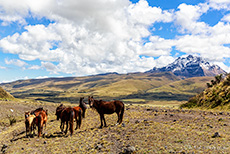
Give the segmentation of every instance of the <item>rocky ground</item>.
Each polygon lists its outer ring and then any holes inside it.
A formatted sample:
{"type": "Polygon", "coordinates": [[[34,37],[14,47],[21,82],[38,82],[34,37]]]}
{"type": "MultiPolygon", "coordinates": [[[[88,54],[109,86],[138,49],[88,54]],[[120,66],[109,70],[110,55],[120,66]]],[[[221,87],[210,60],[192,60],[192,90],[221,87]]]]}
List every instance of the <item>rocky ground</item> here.
{"type": "Polygon", "coordinates": [[[115,114],[105,116],[108,126],[101,129],[99,129],[100,124],[98,112],[89,108],[86,113],[86,117],[83,121],[81,129],[76,130],[71,137],[69,133],[66,135],[60,133],[60,121],[57,121],[54,114],[57,104],[43,104],[19,103],[5,102],[0,102],[1,106],[0,121],[0,149],[2,153],[127,153],[131,152],[138,153],[219,153],[230,153],[230,113],[223,111],[209,111],[167,108],[132,105],[126,105],[126,108],[122,125],[115,126],[117,118],[115,114]],[[48,123],[43,137],[39,138],[36,136],[32,138],[25,137],[24,115],[22,114],[27,110],[34,109],[39,106],[43,106],[49,110],[48,123]],[[9,119],[3,111],[8,115],[13,114],[9,111],[12,107],[18,121],[11,126],[7,120],[9,119]]]}

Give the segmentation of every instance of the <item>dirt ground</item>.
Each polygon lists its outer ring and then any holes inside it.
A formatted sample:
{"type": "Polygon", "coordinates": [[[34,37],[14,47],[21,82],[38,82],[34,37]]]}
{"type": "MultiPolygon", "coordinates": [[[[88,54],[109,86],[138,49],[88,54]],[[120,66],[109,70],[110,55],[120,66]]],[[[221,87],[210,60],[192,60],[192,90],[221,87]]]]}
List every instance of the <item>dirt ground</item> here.
{"type": "Polygon", "coordinates": [[[116,114],[106,115],[105,117],[108,127],[104,127],[99,130],[100,122],[99,115],[95,110],[87,109],[86,113],[86,117],[83,121],[80,129],[74,131],[73,137],[69,133],[66,135],[60,133],[60,121],[57,121],[54,113],[58,104],[53,104],[31,103],[25,102],[21,103],[11,102],[0,102],[1,106],[0,112],[0,149],[2,153],[77,153],[126,153],[130,152],[139,153],[230,153],[230,113],[225,111],[209,111],[153,107],[150,106],[126,105],[123,123],[117,126],[115,125],[117,120],[116,114]],[[25,111],[35,109],[41,106],[49,110],[48,123],[44,132],[44,136],[39,138],[36,136],[29,138],[25,136],[24,113],[25,111]],[[9,109],[13,109],[17,122],[11,126],[9,124],[7,114],[13,114],[9,109]]]}

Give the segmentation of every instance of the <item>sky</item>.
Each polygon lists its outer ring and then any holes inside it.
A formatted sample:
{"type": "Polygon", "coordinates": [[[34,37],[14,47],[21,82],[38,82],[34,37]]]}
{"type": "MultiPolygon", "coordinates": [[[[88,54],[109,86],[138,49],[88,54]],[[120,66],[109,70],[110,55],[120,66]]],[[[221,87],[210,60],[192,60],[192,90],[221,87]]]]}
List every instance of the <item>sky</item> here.
{"type": "Polygon", "coordinates": [[[5,82],[9,82],[21,79],[26,79],[52,77],[84,76],[110,72],[126,73],[147,71],[155,67],[162,67],[174,61],[177,57],[190,54],[200,56],[213,63],[218,65],[227,72],[230,72],[230,0],[124,0],[27,0],[0,0],[0,83],[5,82]]]}

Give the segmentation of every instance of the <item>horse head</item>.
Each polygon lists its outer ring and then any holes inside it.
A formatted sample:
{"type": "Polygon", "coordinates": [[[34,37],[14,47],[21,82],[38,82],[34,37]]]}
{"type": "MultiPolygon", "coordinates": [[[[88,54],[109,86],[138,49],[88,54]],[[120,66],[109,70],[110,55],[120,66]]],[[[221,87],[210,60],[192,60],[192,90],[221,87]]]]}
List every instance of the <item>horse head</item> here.
{"type": "Polygon", "coordinates": [[[84,110],[88,109],[87,108],[87,107],[84,101],[84,97],[80,97],[80,105],[79,106],[84,110]]]}
{"type": "Polygon", "coordinates": [[[88,98],[88,102],[91,109],[92,108],[94,104],[94,100],[93,96],[89,96],[88,98]]]}
{"type": "Polygon", "coordinates": [[[56,108],[56,112],[55,114],[57,117],[57,119],[58,121],[61,115],[62,110],[65,108],[63,104],[62,104],[56,108]]]}
{"type": "Polygon", "coordinates": [[[29,117],[30,113],[28,110],[26,113],[25,111],[25,119],[29,117]]]}

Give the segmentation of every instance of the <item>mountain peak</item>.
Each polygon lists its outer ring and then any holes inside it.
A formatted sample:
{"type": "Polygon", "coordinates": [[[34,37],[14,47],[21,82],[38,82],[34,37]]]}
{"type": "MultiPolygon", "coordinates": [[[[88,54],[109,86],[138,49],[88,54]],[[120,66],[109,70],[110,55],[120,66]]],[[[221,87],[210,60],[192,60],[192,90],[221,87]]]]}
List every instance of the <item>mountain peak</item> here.
{"type": "Polygon", "coordinates": [[[227,73],[226,72],[218,66],[210,63],[201,57],[190,55],[186,56],[183,56],[179,57],[172,63],[167,65],[167,66],[161,68],[157,68],[155,67],[151,70],[146,72],[154,73],[161,72],[173,72],[175,75],[185,77],[189,77],[208,76],[215,76],[222,73],[223,74],[227,73]]]}

